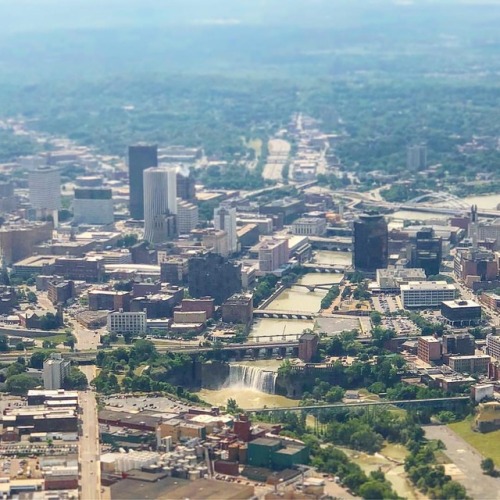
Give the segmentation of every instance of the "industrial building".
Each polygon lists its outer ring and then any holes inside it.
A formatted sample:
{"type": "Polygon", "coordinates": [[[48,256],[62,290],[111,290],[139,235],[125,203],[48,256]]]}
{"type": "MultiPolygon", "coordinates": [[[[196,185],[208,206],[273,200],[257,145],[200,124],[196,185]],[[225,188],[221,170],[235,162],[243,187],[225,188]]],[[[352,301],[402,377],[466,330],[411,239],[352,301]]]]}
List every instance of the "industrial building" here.
{"type": "Polygon", "coordinates": [[[307,463],[309,456],[309,451],[307,447],[298,445],[284,445],[280,439],[264,438],[264,437],[253,440],[248,443],[248,464],[255,467],[262,467],[274,470],[283,470],[301,464],[307,463]]]}

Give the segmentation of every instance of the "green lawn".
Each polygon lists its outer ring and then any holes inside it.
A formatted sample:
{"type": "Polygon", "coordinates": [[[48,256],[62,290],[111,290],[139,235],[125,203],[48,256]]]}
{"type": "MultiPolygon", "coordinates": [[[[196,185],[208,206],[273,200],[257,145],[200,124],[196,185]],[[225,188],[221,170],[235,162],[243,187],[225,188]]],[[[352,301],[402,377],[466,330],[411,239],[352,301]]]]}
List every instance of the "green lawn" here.
{"type": "Polygon", "coordinates": [[[65,333],[61,334],[57,334],[51,335],[49,334],[45,337],[38,337],[35,339],[41,342],[42,342],[46,340],[58,344],[62,343],[66,341],[67,337],[65,333]]]}
{"type": "Polygon", "coordinates": [[[456,423],[450,424],[448,426],[468,443],[479,451],[483,456],[492,458],[498,468],[500,465],[500,430],[486,433],[473,432],[471,425],[471,418],[456,423]]]}

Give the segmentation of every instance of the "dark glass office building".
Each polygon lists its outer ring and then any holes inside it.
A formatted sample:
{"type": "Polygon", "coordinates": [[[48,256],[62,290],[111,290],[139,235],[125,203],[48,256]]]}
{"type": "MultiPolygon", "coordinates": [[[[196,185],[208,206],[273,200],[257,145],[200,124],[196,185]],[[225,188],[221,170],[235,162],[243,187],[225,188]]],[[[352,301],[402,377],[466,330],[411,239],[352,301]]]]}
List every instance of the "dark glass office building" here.
{"type": "Polygon", "coordinates": [[[388,262],[388,226],[383,216],[378,214],[365,214],[360,216],[358,220],[354,222],[354,243],[353,264],[355,269],[364,272],[374,273],[378,269],[387,268],[388,262]]]}
{"type": "Polygon", "coordinates": [[[129,181],[129,187],[130,191],[129,198],[129,206],[130,214],[133,219],[140,220],[144,219],[144,205],[143,182],[143,173],[145,169],[158,166],[158,158],[157,145],[148,145],[141,144],[137,145],[129,146],[128,153],[129,181]]]}
{"type": "Polygon", "coordinates": [[[415,238],[411,242],[410,266],[416,268],[423,268],[427,276],[439,274],[442,258],[442,240],[440,237],[436,237],[433,228],[422,228],[422,230],[418,231],[415,238]]]}
{"type": "Polygon", "coordinates": [[[191,297],[198,298],[209,296],[213,297],[215,303],[219,305],[226,301],[230,296],[241,291],[241,264],[236,264],[229,261],[218,254],[210,253],[203,255],[191,258],[188,264],[188,279],[189,293],[191,297]]]}

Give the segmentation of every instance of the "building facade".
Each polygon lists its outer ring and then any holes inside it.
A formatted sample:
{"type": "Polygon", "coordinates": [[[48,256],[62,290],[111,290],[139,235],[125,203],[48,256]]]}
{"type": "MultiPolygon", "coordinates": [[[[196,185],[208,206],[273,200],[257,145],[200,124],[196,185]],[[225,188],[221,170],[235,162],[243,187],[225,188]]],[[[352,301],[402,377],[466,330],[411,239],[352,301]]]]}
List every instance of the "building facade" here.
{"type": "Polygon", "coordinates": [[[230,323],[249,324],[253,319],[253,294],[235,294],[225,301],[222,306],[222,320],[225,322],[230,323]]]}
{"type": "Polygon", "coordinates": [[[424,269],[427,276],[435,275],[439,274],[442,258],[442,237],[436,237],[433,228],[423,228],[415,234],[415,238],[411,239],[409,257],[411,267],[420,268],[424,269]]]}
{"type": "Polygon", "coordinates": [[[454,300],[452,301],[443,301],[441,305],[441,314],[448,324],[455,326],[469,326],[477,324],[481,321],[482,310],[480,305],[473,301],[467,300],[454,300]]]}
{"type": "Polygon", "coordinates": [[[61,208],[61,188],[60,175],[59,170],[46,166],[35,169],[29,173],[29,198],[31,206],[36,212],[37,216],[44,216],[51,215],[61,208]]]}
{"type": "Polygon", "coordinates": [[[449,356],[449,365],[451,369],[457,372],[462,373],[474,374],[477,373],[487,373],[489,364],[491,360],[491,357],[487,355],[471,355],[467,356],[449,356]]]}
{"type": "Polygon", "coordinates": [[[237,253],[238,249],[237,227],[236,222],[236,208],[226,206],[222,205],[214,210],[214,226],[216,230],[221,230],[227,232],[228,246],[229,254],[237,253]]]}
{"type": "Polygon", "coordinates": [[[417,352],[418,358],[427,363],[429,363],[433,361],[437,361],[441,359],[441,342],[437,338],[430,336],[424,336],[418,337],[417,352]]]}
{"type": "Polygon", "coordinates": [[[60,353],[53,353],[50,358],[44,361],[43,368],[43,376],[44,388],[47,390],[62,389],[65,378],[69,375],[71,363],[69,360],[64,360],[60,353]]]}
{"type": "Polygon", "coordinates": [[[456,290],[455,286],[444,281],[434,281],[432,282],[410,282],[400,287],[402,304],[404,308],[437,307],[444,301],[450,301],[455,299],[457,290],[456,290]]]}
{"type": "Polygon", "coordinates": [[[174,168],[152,167],[144,170],[143,188],[144,190],[144,239],[154,244],[162,243],[175,236],[177,232],[175,225],[175,216],[177,212],[176,175],[174,168]]]}
{"type": "Polygon", "coordinates": [[[259,257],[259,267],[260,271],[268,272],[272,272],[287,264],[289,259],[289,254],[288,239],[280,239],[270,238],[262,241],[259,247],[258,255],[259,257]]]}
{"type": "Polygon", "coordinates": [[[188,279],[189,293],[193,298],[198,298],[210,296],[214,298],[216,304],[220,305],[233,294],[241,291],[241,264],[233,263],[219,255],[212,253],[207,254],[191,258],[188,265],[188,279]]]}
{"type": "Polygon", "coordinates": [[[74,221],[76,224],[103,225],[112,224],[114,221],[114,214],[112,192],[111,188],[75,188],[73,205],[74,221]]]}
{"type": "Polygon", "coordinates": [[[319,217],[304,217],[298,219],[293,222],[292,227],[292,232],[294,235],[307,236],[321,236],[325,234],[326,228],[326,219],[319,217]]]}
{"type": "Polygon", "coordinates": [[[33,255],[35,246],[52,239],[53,231],[53,224],[49,222],[25,224],[20,223],[9,225],[5,225],[0,228],[0,251],[2,259],[5,264],[10,265],[33,255]]]}
{"type": "Polygon", "coordinates": [[[147,315],[145,311],[137,312],[125,312],[122,310],[110,313],[107,320],[107,330],[111,333],[123,334],[128,333],[135,335],[145,334],[147,330],[147,315]]]}
{"type": "Polygon", "coordinates": [[[177,207],[177,229],[179,234],[188,234],[198,226],[199,220],[199,213],[198,206],[194,204],[184,200],[178,198],[177,207]]]}
{"type": "Polygon", "coordinates": [[[387,267],[388,263],[388,226],[383,216],[379,215],[361,215],[358,220],[354,222],[354,243],[353,262],[355,269],[365,272],[375,273],[377,269],[382,269],[387,267]]]}

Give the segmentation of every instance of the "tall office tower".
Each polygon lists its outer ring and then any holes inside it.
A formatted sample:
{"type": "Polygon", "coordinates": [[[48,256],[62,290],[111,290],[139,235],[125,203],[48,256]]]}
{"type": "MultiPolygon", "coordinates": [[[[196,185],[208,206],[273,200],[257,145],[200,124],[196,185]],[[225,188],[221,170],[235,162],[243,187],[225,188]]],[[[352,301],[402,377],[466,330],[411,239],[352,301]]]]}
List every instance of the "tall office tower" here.
{"type": "Polygon", "coordinates": [[[130,191],[129,200],[129,205],[131,218],[140,220],[144,219],[144,202],[143,179],[143,172],[148,168],[158,166],[157,145],[150,145],[138,144],[140,145],[129,146],[128,155],[129,179],[129,187],[130,191]]]}
{"type": "Polygon", "coordinates": [[[228,236],[228,250],[230,254],[236,253],[238,249],[237,227],[236,222],[236,208],[235,208],[222,205],[214,210],[214,226],[216,230],[221,230],[226,232],[228,236]]]}
{"type": "Polygon", "coordinates": [[[111,188],[75,188],[73,205],[74,221],[77,224],[94,224],[101,225],[112,224],[114,221],[114,212],[113,207],[112,192],[111,188]]]}
{"type": "Polygon", "coordinates": [[[367,272],[376,272],[377,269],[387,268],[388,262],[388,228],[387,223],[382,215],[374,214],[365,214],[360,216],[358,220],[354,222],[354,244],[353,263],[356,270],[367,272]]]}
{"type": "Polygon", "coordinates": [[[478,246],[479,232],[479,227],[477,211],[477,205],[472,205],[470,215],[470,221],[468,229],[468,235],[472,242],[472,248],[476,250],[478,246]]]}
{"type": "Polygon", "coordinates": [[[216,304],[220,305],[232,295],[241,291],[241,264],[236,264],[229,261],[221,256],[214,253],[207,253],[207,254],[191,258],[188,264],[188,283],[190,295],[195,298],[210,296],[214,298],[216,304]]]}
{"type": "Polygon", "coordinates": [[[415,238],[411,239],[409,247],[409,256],[410,267],[424,269],[426,276],[436,275],[439,274],[442,257],[442,237],[436,237],[433,228],[423,228],[417,232],[415,238]]]}
{"type": "Polygon", "coordinates": [[[32,208],[36,210],[37,217],[42,216],[53,215],[53,213],[61,208],[61,190],[60,175],[58,170],[50,167],[39,167],[29,173],[29,197],[32,208]]]}
{"type": "Polygon", "coordinates": [[[176,234],[175,217],[177,210],[176,185],[176,176],[175,169],[171,168],[157,167],[152,167],[145,170],[143,174],[144,179],[143,183],[144,195],[144,238],[151,243],[155,244],[164,242],[176,234]]]}
{"type": "Polygon", "coordinates": [[[193,173],[186,167],[179,167],[177,173],[177,196],[182,199],[188,201],[194,202],[196,198],[195,181],[196,183],[193,173]]]}
{"type": "Polygon", "coordinates": [[[407,148],[407,168],[411,171],[425,169],[427,165],[427,147],[423,144],[418,145],[412,145],[407,148]]]}

